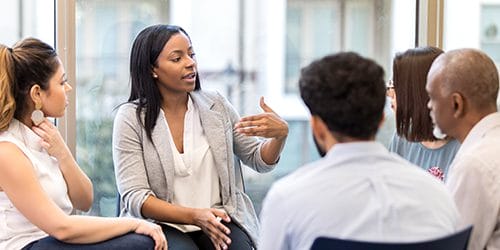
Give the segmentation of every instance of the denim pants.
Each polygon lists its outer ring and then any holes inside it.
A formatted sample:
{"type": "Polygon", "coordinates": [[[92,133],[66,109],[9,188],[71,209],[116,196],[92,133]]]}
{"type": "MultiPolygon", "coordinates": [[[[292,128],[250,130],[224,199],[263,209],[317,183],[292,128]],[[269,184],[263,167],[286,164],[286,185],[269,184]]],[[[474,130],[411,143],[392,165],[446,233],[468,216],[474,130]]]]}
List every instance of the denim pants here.
{"type": "Polygon", "coordinates": [[[87,244],[77,244],[65,243],[58,240],[50,236],[41,239],[33,242],[24,247],[22,250],[91,250],[106,250],[110,249],[131,250],[154,250],[155,243],[153,239],[148,236],[134,233],[130,233],[97,243],[87,244]]]}

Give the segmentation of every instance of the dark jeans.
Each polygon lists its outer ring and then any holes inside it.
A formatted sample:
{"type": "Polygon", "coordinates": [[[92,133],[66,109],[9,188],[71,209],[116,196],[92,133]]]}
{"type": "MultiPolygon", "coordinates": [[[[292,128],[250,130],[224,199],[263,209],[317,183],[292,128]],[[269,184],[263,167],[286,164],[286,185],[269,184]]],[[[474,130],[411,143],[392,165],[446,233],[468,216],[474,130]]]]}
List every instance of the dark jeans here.
{"type": "MultiPolygon", "coordinates": [[[[163,230],[167,239],[169,250],[195,250],[199,249],[204,250],[211,250],[215,249],[209,237],[202,231],[197,231],[193,232],[185,233],[175,228],[171,227],[167,225],[161,224],[163,230]]],[[[229,228],[231,232],[228,236],[231,240],[231,243],[228,247],[229,250],[252,250],[253,245],[248,235],[238,226],[232,222],[228,223],[223,222],[223,224],[229,228]]]]}
{"type": "Polygon", "coordinates": [[[155,245],[154,240],[148,236],[134,233],[131,233],[113,238],[102,242],[90,244],[77,244],[65,243],[58,240],[50,236],[41,239],[33,242],[29,244],[21,250],[24,250],[93,250],[106,250],[110,249],[123,250],[153,250],[155,245]]]}

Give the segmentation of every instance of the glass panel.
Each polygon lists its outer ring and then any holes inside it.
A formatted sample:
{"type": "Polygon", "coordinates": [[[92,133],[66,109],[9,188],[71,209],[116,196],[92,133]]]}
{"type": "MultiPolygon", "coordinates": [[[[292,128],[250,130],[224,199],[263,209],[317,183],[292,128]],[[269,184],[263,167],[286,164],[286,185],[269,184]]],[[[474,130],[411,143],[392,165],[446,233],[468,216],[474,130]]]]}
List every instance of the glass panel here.
{"type": "Polygon", "coordinates": [[[288,82],[298,78],[300,67],[300,53],[302,45],[301,40],[300,28],[301,20],[301,11],[297,8],[290,7],[287,14],[287,36],[286,49],[287,53],[285,54],[287,63],[286,68],[286,74],[287,82],[285,90],[288,92],[297,92],[297,88],[296,84],[288,83],[288,82]]]}
{"type": "Polygon", "coordinates": [[[35,37],[53,46],[54,46],[55,23],[54,10],[54,0],[11,0],[7,1],[2,1],[2,8],[0,8],[0,43],[10,46],[23,38],[30,37],[35,37]]]}
{"type": "Polygon", "coordinates": [[[76,42],[77,100],[77,145],[76,154],[78,163],[91,179],[94,186],[94,202],[90,214],[105,216],[116,216],[117,193],[112,158],[111,136],[115,108],[121,103],[127,100],[130,89],[129,84],[129,57],[132,41],[140,30],[149,25],[159,23],[166,23],[167,19],[168,7],[166,0],[144,0],[140,1],[126,0],[109,1],[105,0],[77,0],[76,5],[76,42]]]}
{"type": "MultiPolygon", "coordinates": [[[[114,108],[127,99],[129,90],[128,61],[131,43],[138,31],[153,23],[170,23],[182,26],[190,35],[196,52],[202,89],[216,89],[228,98],[242,116],[262,112],[258,104],[259,96],[265,96],[268,104],[281,116],[288,121],[290,127],[288,139],[279,163],[274,171],[264,174],[256,173],[248,168],[244,168],[247,191],[259,212],[262,200],[271,184],[276,180],[308,162],[318,158],[309,126],[309,115],[298,94],[297,81],[301,68],[313,60],[327,54],[345,50],[354,50],[374,59],[384,67],[389,77],[393,53],[413,47],[415,24],[415,1],[405,0],[258,0],[252,1],[204,0],[137,1],[77,0],[77,14],[77,160],[92,180],[95,188],[95,203],[91,213],[108,216],[115,214],[116,194],[111,149],[111,130],[114,108]],[[220,12],[220,5],[225,5],[224,15],[213,14],[220,12]]],[[[389,119],[379,134],[379,140],[388,142],[393,132],[394,121],[389,119]]]]}
{"type": "Polygon", "coordinates": [[[490,4],[481,6],[481,16],[480,31],[481,49],[492,57],[492,58],[496,63],[500,63],[500,3],[496,5],[490,4]]]}
{"type": "Polygon", "coordinates": [[[373,22],[373,18],[374,6],[368,2],[364,1],[348,1],[346,8],[346,16],[348,17],[346,21],[346,31],[352,30],[357,32],[346,32],[346,50],[356,51],[361,54],[369,56],[371,51],[373,40],[372,28],[370,23],[373,22]]]}
{"type": "MultiPolygon", "coordinates": [[[[334,42],[335,38],[335,34],[339,31],[335,25],[335,17],[338,17],[338,14],[334,8],[325,8],[319,6],[313,9],[314,14],[313,19],[313,29],[314,33],[313,38],[313,50],[312,57],[316,58],[320,57],[333,50],[339,43],[334,42]]],[[[296,72],[300,72],[297,69],[296,72]]],[[[296,85],[296,83],[292,85],[296,85]]]]}
{"type": "MultiPolygon", "coordinates": [[[[332,53],[343,51],[355,51],[365,56],[372,58],[385,68],[387,80],[392,74],[391,68],[393,55],[399,51],[403,51],[414,46],[415,34],[415,27],[416,1],[395,0],[286,0],[285,20],[285,28],[284,32],[273,26],[272,31],[283,35],[285,61],[279,62],[268,60],[274,62],[265,69],[274,74],[279,71],[280,63],[284,65],[283,88],[274,87],[280,82],[278,78],[269,76],[267,81],[261,82],[268,90],[273,99],[282,99],[278,102],[280,113],[288,120],[290,131],[284,151],[276,169],[266,174],[257,174],[252,171],[245,171],[247,191],[253,200],[257,211],[260,211],[262,199],[273,182],[303,165],[319,157],[313,142],[308,119],[309,115],[306,109],[297,108],[296,104],[301,102],[298,93],[298,80],[300,69],[308,64],[313,60],[332,53]]],[[[377,136],[377,140],[387,145],[394,132],[394,116],[389,103],[386,107],[386,120],[377,136]]],[[[271,6],[268,11],[275,14],[274,18],[269,18],[267,22],[278,22],[279,12],[271,6]]],[[[257,72],[263,75],[267,72],[257,72]]],[[[257,41],[263,43],[267,41],[257,41]]]]}
{"type": "Polygon", "coordinates": [[[478,1],[447,1],[445,5],[444,26],[444,47],[445,51],[462,48],[476,48],[481,50],[490,56],[495,62],[498,68],[500,65],[500,0],[482,0],[478,1]]]}

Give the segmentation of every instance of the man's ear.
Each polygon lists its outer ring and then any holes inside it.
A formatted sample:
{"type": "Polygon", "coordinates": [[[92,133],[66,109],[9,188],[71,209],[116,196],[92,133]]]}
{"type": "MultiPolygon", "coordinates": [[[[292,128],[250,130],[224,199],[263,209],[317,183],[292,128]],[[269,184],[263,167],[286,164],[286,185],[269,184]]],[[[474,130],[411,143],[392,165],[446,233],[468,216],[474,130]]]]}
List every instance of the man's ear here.
{"type": "Polygon", "coordinates": [[[453,113],[454,118],[458,118],[464,116],[466,111],[465,108],[465,99],[461,93],[456,92],[451,94],[453,109],[454,112],[453,113]]]}
{"type": "Polygon", "coordinates": [[[39,106],[36,108],[41,108],[42,102],[42,97],[41,99],[42,92],[41,94],[42,90],[40,86],[41,85],[35,84],[31,87],[30,92],[30,96],[32,100],[35,105],[35,106],[39,106]]]}

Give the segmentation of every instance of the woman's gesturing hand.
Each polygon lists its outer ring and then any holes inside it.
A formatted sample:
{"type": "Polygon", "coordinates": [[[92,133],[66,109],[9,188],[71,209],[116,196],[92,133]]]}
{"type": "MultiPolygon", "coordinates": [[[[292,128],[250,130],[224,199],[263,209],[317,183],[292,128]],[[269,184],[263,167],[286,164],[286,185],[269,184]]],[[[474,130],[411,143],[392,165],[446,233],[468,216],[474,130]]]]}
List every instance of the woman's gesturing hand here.
{"type": "Polygon", "coordinates": [[[235,125],[235,129],[240,133],[250,136],[258,136],[267,138],[284,139],[288,134],[288,125],[286,121],[282,119],[279,115],[264,102],[264,97],[260,97],[260,106],[264,112],[264,113],[242,117],[239,122],[235,125]]]}
{"type": "Polygon", "coordinates": [[[168,246],[167,241],[163,232],[160,226],[156,224],[143,220],[138,219],[138,223],[136,229],[133,231],[136,233],[146,235],[151,237],[155,242],[155,250],[164,250],[168,249],[168,246]]]}
{"type": "Polygon", "coordinates": [[[228,247],[231,243],[231,239],[227,236],[230,234],[230,229],[220,222],[223,221],[229,223],[231,220],[225,211],[217,209],[212,208],[210,209],[196,209],[194,217],[194,224],[200,227],[203,231],[211,240],[216,250],[228,249],[228,247]]]}

